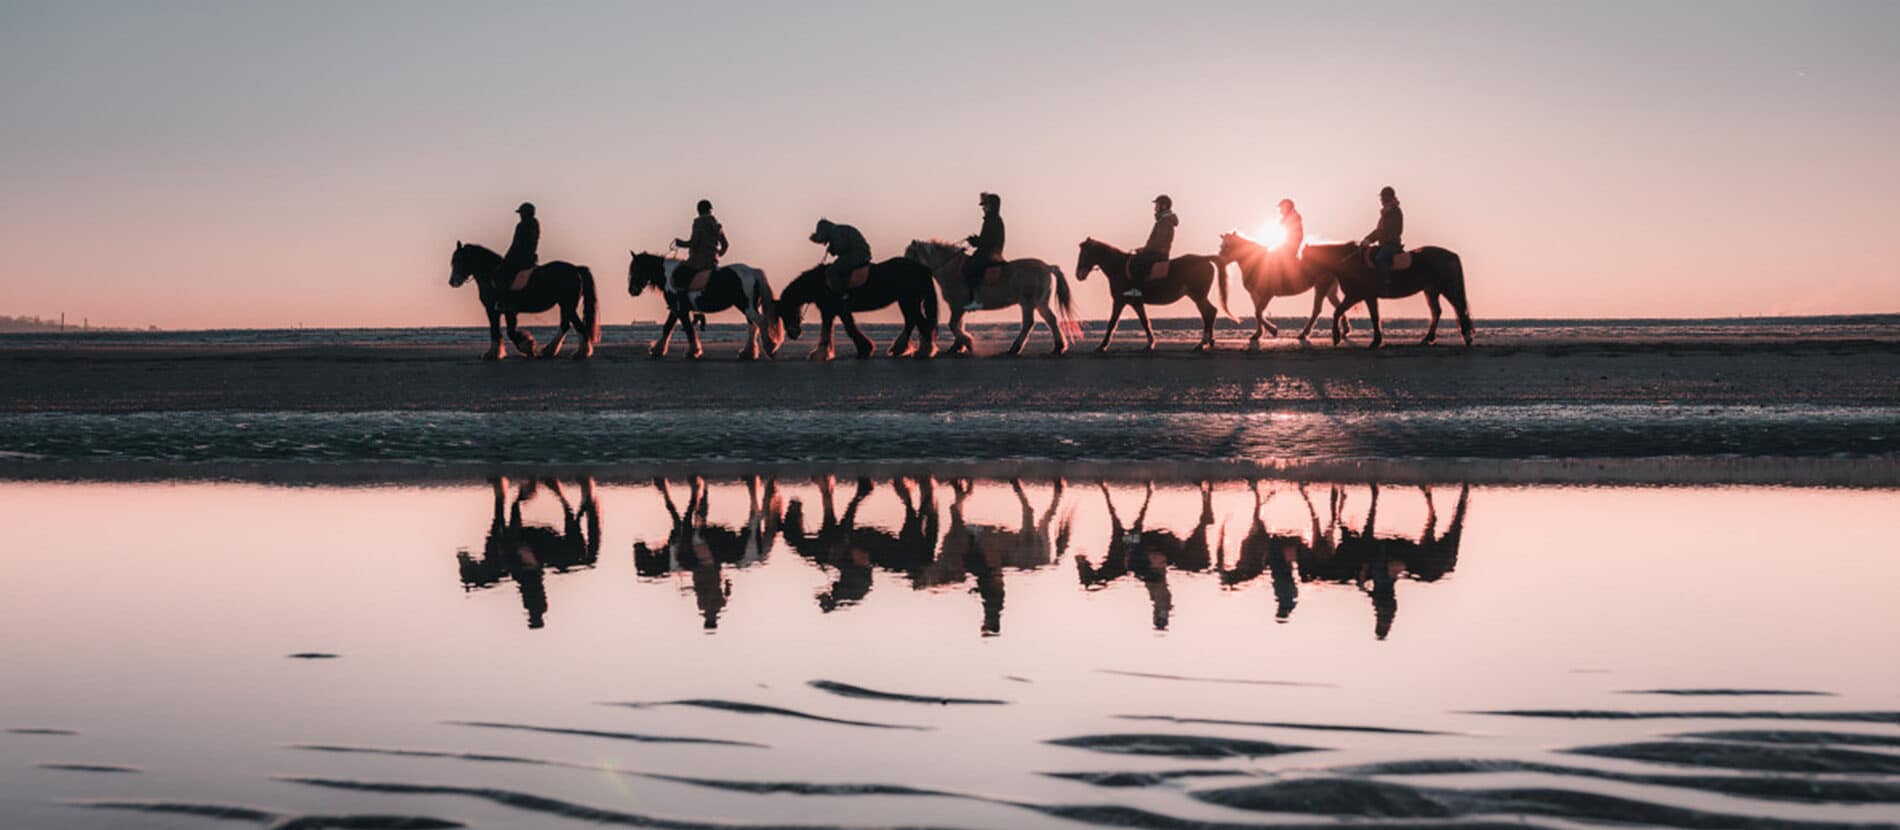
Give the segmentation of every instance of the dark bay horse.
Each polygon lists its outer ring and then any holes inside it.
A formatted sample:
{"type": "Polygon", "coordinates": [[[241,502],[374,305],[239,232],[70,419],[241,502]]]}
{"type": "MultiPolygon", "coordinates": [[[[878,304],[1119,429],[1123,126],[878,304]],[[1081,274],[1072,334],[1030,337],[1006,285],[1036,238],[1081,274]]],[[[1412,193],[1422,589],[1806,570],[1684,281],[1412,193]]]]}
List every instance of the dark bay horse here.
{"type": "Polygon", "coordinates": [[[1360,301],[1366,302],[1373,329],[1370,347],[1377,348],[1383,344],[1379,300],[1403,298],[1423,291],[1431,314],[1430,326],[1420,345],[1434,344],[1441,315],[1440,296],[1450,302],[1457,316],[1464,343],[1469,346],[1473,339],[1473,329],[1469,314],[1462,262],[1458,255],[1446,249],[1430,246],[1413,250],[1411,267],[1392,272],[1389,286],[1381,286],[1378,271],[1364,259],[1365,248],[1355,243],[1306,246],[1303,261],[1310,268],[1317,265],[1335,274],[1344,298],[1335,310],[1333,320],[1333,340],[1336,345],[1343,339],[1342,321],[1349,310],[1360,301]]]}
{"type": "Polygon", "coordinates": [[[1268,302],[1275,296],[1293,296],[1310,291],[1314,292],[1312,311],[1297,338],[1303,343],[1307,341],[1326,300],[1331,299],[1336,310],[1341,304],[1335,273],[1329,269],[1303,267],[1300,260],[1281,256],[1264,245],[1237,233],[1222,234],[1219,258],[1224,262],[1234,262],[1240,264],[1243,284],[1254,302],[1255,331],[1249,341],[1249,349],[1259,348],[1263,334],[1278,336],[1277,326],[1265,317],[1268,302]]]}
{"type": "Polygon", "coordinates": [[[1108,279],[1110,296],[1114,304],[1103,340],[1096,351],[1107,350],[1124,307],[1132,305],[1147,339],[1146,348],[1151,351],[1155,348],[1155,336],[1145,309],[1147,304],[1166,305],[1187,298],[1193,301],[1203,319],[1203,336],[1194,351],[1208,351],[1214,347],[1213,331],[1216,308],[1208,298],[1216,282],[1220,290],[1220,310],[1227,313],[1227,287],[1224,270],[1216,256],[1184,255],[1170,260],[1165,276],[1154,279],[1132,279],[1128,271],[1132,254],[1107,243],[1090,238],[1081,242],[1076,269],[1078,280],[1085,280],[1093,269],[1100,268],[1108,279]],[[1123,292],[1132,285],[1139,285],[1143,296],[1139,299],[1124,298],[1123,292]]]}
{"type": "Polygon", "coordinates": [[[628,268],[628,292],[637,298],[649,285],[663,292],[669,310],[661,334],[649,351],[653,357],[665,356],[675,326],[684,323],[690,346],[689,357],[696,359],[703,355],[698,330],[690,323],[693,313],[736,309],[744,315],[748,325],[745,345],[740,354],[742,361],[758,358],[761,346],[766,357],[775,355],[783,337],[772,289],[763,271],[743,264],[722,266],[712,273],[703,291],[674,291],[670,279],[680,261],[651,254],[630,251],[631,258],[628,268]]]}
{"type": "Polygon", "coordinates": [[[483,356],[483,360],[499,360],[507,357],[502,342],[501,320],[505,317],[508,337],[524,355],[534,356],[536,344],[530,333],[517,328],[518,313],[537,313],[559,306],[560,328],[556,339],[538,353],[543,359],[557,356],[571,327],[579,332],[583,341],[575,359],[590,358],[600,338],[598,306],[593,278],[589,268],[559,261],[537,265],[522,290],[510,290],[514,274],[498,274],[503,257],[480,245],[466,245],[458,241],[451,259],[450,287],[459,287],[473,277],[488,318],[492,347],[483,356]]]}
{"type": "MultiPolygon", "coordinates": [[[[1054,355],[1066,352],[1070,337],[1081,337],[1080,325],[1075,320],[1072,293],[1066,277],[1059,267],[1034,258],[1008,260],[994,268],[1001,272],[997,280],[980,284],[976,292],[983,310],[999,309],[1014,305],[1021,308],[1021,329],[1007,354],[1014,357],[1020,354],[1034,326],[1038,312],[1051,330],[1054,355]]],[[[938,240],[917,240],[907,247],[905,257],[923,265],[931,271],[951,312],[950,325],[954,338],[949,354],[971,353],[974,341],[963,327],[965,309],[970,299],[970,288],[961,271],[969,254],[962,245],[938,240]]]]}
{"type": "Polygon", "coordinates": [[[911,354],[922,360],[936,355],[936,333],[938,318],[938,295],[930,271],[922,265],[904,258],[892,258],[873,265],[864,285],[850,289],[847,302],[826,284],[826,270],[822,265],[806,271],[790,282],[778,297],[778,318],[788,339],[800,337],[804,305],[817,305],[821,318],[820,338],[810,356],[815,360],[830,360],[833,356],[833,320],[840,320],[855,346],[859,358],[869,358],[875,351],[875,344],[859,330],[852,312],[880,309],[896,303],[904,321],[904,329],[888,350],[891,356],[911,354]],[[920,335],[921,347],[910,345],[914,330],[920,335]]]}

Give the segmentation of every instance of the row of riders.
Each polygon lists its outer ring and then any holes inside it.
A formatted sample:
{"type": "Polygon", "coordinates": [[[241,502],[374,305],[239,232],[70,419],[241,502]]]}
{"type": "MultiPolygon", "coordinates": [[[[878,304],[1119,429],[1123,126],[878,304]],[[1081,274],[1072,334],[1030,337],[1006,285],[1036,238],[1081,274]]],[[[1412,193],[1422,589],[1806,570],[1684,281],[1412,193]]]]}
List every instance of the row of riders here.
{"type": "MultiPolygon", "coordinates": [[[[685,328],[693,358],[703,354],[699,338],[706,313],[737,309],[749,324],[742,359],[774,354],[784,337],[799,338],[804,305],[817,306],[822,323],[813,358],[831,358],[833,322],[841,323],[862,358],[875,351],[852,314],[897,305],[905,325],[889,353],[935,356],[939,287],[951,311],[952,354],[971,352],[974,343],[962,324],[967,312],[1018,306],[1022,326],[1007,354],[1020,354],[1039,314],[1051,330],[1056,354],[1066,351],[1070,338],[1081,336],[1068,279],[1059,267],[1035,258],[1007,259],[1000,196],[983,192],[981,228],[961,245],[932,239],[912,242],[901,257],[876,262],[862,233],[852,226],[820,219],[809,241],[824,246],[825,257],[776,294],[761,270],[747,265],[719,263],[730,244],[708,201],[700,200],[690,235],[671,244],[683,257],[629,251],[629,294],[655,288],[665,296],[669,314],[650,353],[663,356],[676,326],[685,328]]],[[[1145,308],[1189,299],[1198,309],[1204,326],[1197,350],[1212,349],[1217,286],[1220,311],[1227,313],[1227,264],[1237,264],[1254,305],[1251,348],[1258,348],[1262,337],[1279,333],[1264,314],[1271,298],[1313,292],[1312,310],[1298,337],[1305,342],[1329,299],[1335,345],[1351,332],[1346,313],[1363,301],[1372,320],[1372,347],[1382,345],[1379,301],[1423,293],[1432,317],[1422,343],[1435,343],[1443,299],[1453,306],[1465,344],[1473,341],[1462,266],[1457,253],[1430,246],[1408,251],[1402,246],[1403,213],[1393,188],[1385,187],[1377,226],[1357,243],[1306,244],[1302,220],[1291,199],[1279,202],[1282,241],[1271,247],[1236,233],[1223,234],[1217,255],[1171,255],[1178,219],[1166,194],[1154,198],[1154,225],[1144,245],[1130,252],[1091,238],[1081,242],[1075,277],[1082,281],[1099,268],[1108,280],[1113,306],[1099,350],[1107,349],[1124,310],[1133,309],[1152,350],[1156,340],[1145,308]]],[[[570,329],[583,337],[577,358],[590,357],[599,339],[598,302],[590,269],[564,262],[538,263],[539,224],[532,204],[522,203],[512,243],[505,254],[458,242],[451,263],[451,286],[475,279],[490,323],[491,345],[485,359],[504,358],[503,333],[525,354],[537,354],[533,337],[517,327],[517,315],[558,308],[561,328],[555,340],[538,351],[543,358],[557,355],[570,329]]]]}

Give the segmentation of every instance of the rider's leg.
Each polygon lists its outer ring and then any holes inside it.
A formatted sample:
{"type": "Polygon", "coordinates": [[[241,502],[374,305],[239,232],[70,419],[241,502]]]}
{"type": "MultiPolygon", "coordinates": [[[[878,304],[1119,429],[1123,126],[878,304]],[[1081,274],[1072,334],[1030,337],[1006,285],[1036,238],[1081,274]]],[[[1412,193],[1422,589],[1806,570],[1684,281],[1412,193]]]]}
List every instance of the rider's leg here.
{"type": "Polygon", "coordinates": [[[1128,268],[1129,287],[1122,292],[1122,297],[1139,300],[1144,297],[1141,286],[1146,281],[1147,273],[1150,266],[1147,256],[1138,253],[1130,257],[1128,268]]]}
{"type": "Polygon", "coordinates": [[[972,258],[966,262],[963,275],[968,293],[968,300],[964,308],[965,311],[977,311],[983,308],[980,292],[984,271],[988,264],[972,258]]]}

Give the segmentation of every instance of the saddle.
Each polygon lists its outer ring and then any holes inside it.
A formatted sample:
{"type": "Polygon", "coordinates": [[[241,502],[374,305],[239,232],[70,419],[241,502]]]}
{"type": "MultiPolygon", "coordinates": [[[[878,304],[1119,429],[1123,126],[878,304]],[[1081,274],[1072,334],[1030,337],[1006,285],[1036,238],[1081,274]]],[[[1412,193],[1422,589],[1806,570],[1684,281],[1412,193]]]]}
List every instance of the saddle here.
{"type": "Polygon", "coordinates": [[[1136,282],[1155,280],[1163,278],[1169,273],[1170,261],[1166,259],[1151,262],[1144,277],[1139,277],[1134,273],[1136,266],[1137,258],[1131,257],[1125,267],[1125,275],[1136,282]]]}
{"type": "Polygon", "coordinates": [[[531,266],[521,270],[515,274],[509,284],[509,291],[514,292],[518,292],[524,290],[529,282],[537,266],[531,266]]]}
{"type": "Polygon", "coordinates": [[[859,266],[851,271],[848,276],[848,287],[854,289],[862,287],[868,280],[871,268],[868,264],[859,266]]]}
{"type": "Polygon", "coordinates": [[[981,275],[981,283],[987,285],[994,284],[1001,281],[1004,263],[999,262],[988,265],[984,268],[981,275]]]}
{"type": "MultiPolygon", "coordinates": [[[[1395,272],[1408,269],[1412,266],[1413,255],[1412,251],[1401,250],[1394,256],[1391,270],[1395,272]]],[[[1377,266],[1372,254],[1378,246],[1366,246],[1362,255],[1363,261],[1366,267],[1376,270],[1377,266]]]]}

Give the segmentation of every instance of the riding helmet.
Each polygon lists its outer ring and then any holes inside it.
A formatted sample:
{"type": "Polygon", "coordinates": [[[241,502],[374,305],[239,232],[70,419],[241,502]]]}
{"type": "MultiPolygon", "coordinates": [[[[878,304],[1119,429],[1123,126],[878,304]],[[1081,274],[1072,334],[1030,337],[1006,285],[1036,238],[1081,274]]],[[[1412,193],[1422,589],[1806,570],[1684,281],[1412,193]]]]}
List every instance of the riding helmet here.
{"type": "Polygon", "coordinates": [[[1394,188],[1388,185],[1382,188],[1379,194],[1382,199],[1396,199],[1396,193],[1394,188]]]}
{"type": "Polygon", "coordinates": [[[535,208],[533,204],[528,202],[522,202],[515,211],[519,214],[526,217],[532,217],[535,213],[535,208]]]}
{"type": "Polygon", "coordinates": [[[1163,194],[1154,198],[1153,203],[1165,210],[1171,210],[1172,204],[1171,198],[1167,195],[1163,194]]]}
{"type": "Polygon", "coordinates": [[[1278,207],[1289,210],[1295,207],[1293,200],[1289,198],[1284,198],[1278,202],[1278,207]]]}
{"type": "Polygon", "coordinates": [[[710,213],[713,209],[712,203],[709,200],[703,199],[698,201],[696,208],[699,213],[705,214],[710,213]]]}
{"type": "Polygon", "coordinates": [[[810,241],[816,243],[826,242],[825,238],[834,224],[826,219],[819,219],[814,232],[810,237],[810,241]]]}
{"type": "Polygon", "coordinates": [[[983,206],[988,207],[993,210],[1000,210],[1000,195],[993,193],[985,192],[980,194],[979,204],[983,206]]]}

